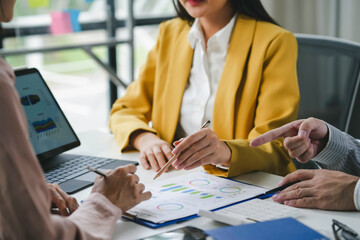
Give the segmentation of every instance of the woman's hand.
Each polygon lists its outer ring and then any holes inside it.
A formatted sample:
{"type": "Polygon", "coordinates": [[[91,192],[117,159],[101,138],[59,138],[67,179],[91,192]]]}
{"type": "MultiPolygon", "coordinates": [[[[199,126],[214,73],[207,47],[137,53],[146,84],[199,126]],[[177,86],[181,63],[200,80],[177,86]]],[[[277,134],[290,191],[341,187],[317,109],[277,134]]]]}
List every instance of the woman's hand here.
{"type": "Polygon", "coordinates": [[[78,202],[77,201],[74,197],[70,196],[66,193],[56,184],[52,184],[48,183],[48,186],[51,198],[52,204],[52,213],[59,214],[63,216],[68,216],[76,210],[79,206],[78,202]]]}
{"type": "Polygon", "coordinates": [[[219,139],[215,133],[209,128],[204,128],[189,136],[173,143],[176,146],[172,152],[178,156],[173,165],[175,168],[189,170],[206,164],[221,165],[227,167],[230,165],[231,151],[227,144],[219,139]]]}
{"type": "Polygon", "coordinates": [[[173,155],[171,152],[172,151],[172,147],[170,144],[163,140],[153,133],[141,131],[141,132],[134,132],[130,138],[131,145],[138,149],[140,152],[140,161],[142,165],[145,169],[150,169],[150,165],[153,170],[158,171],[160,170],[173,155]]]}
{"type": "Polygon", "coordinates": [[[139,177],[135,173],[138,168],[134,165],[128,165],[123,167],[119,167],[114,170],[109,170],[106,172],[107,176],[106,178],[99,176],[95,179],[94,185],[91,192],[96,192],[101,194],[108,198],[110,202],[111,202],[118,207],[124,212],[130,209],[142,201],[147,200],[151,198],[151,192],[144,192],[145,186],[139,182],[139,177]]]}

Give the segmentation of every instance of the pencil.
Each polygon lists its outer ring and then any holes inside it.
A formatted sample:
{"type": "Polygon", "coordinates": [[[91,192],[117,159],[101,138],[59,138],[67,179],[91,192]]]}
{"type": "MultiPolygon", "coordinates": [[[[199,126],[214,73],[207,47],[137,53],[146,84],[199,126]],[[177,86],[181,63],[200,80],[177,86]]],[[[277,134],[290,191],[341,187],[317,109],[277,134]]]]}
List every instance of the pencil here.
{"type": "MultiPolygon", "coordinates": [[[[163,166],[155,176],[153,179],[154,180],[160,176],[175,160],[179,155],[180,154],[176,154],[174,155],[173,155],[169,161],[163,166]]],[[[210,123],[210,120],[207,120],[201,127],[200,129],[206,128],[210,123]]]]}

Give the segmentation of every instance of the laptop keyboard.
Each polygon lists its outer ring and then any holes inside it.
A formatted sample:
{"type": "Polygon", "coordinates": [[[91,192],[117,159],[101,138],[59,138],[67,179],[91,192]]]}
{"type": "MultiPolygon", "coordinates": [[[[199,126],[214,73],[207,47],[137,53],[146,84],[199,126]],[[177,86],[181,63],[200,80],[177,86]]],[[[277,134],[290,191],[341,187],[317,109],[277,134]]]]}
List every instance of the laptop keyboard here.
{"type": "Polygon", "coordinates": [[[65,162],[61,164],[55,168],[50,170],[45,174],[46,180],[48,183],[59,184],[89,172],[86,168],[88,166],[95,167],[93,168],[98,168],[105,165],[113,162],[118,160],[112,159],[103,158],[88,156],[80,156],[65,162]]]}

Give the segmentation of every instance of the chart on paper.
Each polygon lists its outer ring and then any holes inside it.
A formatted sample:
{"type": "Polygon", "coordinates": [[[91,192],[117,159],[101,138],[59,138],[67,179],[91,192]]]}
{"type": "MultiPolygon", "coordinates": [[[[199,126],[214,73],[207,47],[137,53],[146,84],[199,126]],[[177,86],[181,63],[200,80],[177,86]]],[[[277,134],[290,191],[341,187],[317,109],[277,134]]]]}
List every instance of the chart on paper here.
{"type": "Polygon", "coordinates": [[[152,192],[152,198],[141,203],[127,212],[129,214],[134,215],[139,218],[156,223],[160,223],[185,217],[197,214],[199,209],[211,210],[231,204],[251,197],[264,192],[263,188],[258,187],[227,179],[218,177],[202,172],[196,173],[189,173],[181,176],[170,178],[147,185],[145,189],[152,192]]]}

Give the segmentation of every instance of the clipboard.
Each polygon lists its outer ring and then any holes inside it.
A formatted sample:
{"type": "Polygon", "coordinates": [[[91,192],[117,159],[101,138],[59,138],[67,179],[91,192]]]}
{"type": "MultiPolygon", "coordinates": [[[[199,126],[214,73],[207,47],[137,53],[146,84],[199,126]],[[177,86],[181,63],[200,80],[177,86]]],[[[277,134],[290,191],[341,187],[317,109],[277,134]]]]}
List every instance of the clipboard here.
{"type": "MultiPolygon", "coordinates": [[[[199,215],[195,214],[188,216],[172,220],[159,223],[156,223],[136,217],[127,213],[124,213],[122,217],[123,218],[127,220],[129,220],[139,224],[153,229],[167,226],[176,223],[193,219],[199,217],[199,215]]],[[[270,193],[272,194],[266,194],[256,195],[252,197],[229,204],[212,210],[210,211],[215,211],[234,205],[256,198],[263,199],[271,197],[275,193],[270,193]]],[[[260,187],[255,185],[247,183],[233,179],[224,178],[225,177],[218,177],[237,182],[251,186],[253,186],[260,187]]]]}

